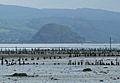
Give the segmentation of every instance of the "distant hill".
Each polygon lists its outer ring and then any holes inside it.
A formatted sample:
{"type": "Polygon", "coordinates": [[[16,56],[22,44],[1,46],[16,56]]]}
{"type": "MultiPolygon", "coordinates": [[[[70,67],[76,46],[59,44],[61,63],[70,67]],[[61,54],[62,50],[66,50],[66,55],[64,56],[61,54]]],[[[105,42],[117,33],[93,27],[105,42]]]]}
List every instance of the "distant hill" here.
{"type": "MultiPolygon", "coordinates": [[[[36,27],[37,29],[42,27],[45,24],[49,23],[53,23],[62,24],[70,26],[70,27],[73,31],[78,33],[79,35],[84,37],[86,40],[86,42],[101,42],[99,43],[109,42],[109,37],[111,36],[113,40],[113,42],[120,42],[120,32],[119,34],[120,28],[119,29],[120,25],[120,13],[116,12],[107,11],[105,10],[90,9],[82,8],[84,9],[68,10],[51,10],[53,9],[49,10],[49,9],[47,10],[43,10],[47,12],[45,13],[48,14],[48,12],[51,16],[41,17],[36,19],[32,19],[30,23],[31,24],[27,24],[31,27],[36,27]]],[[[45,16],[45,14],[43,15],[45,16]]]]}
{"type": "Polygon", "coordinates": [[[33,43],[78,43],[85,42],[84,39],[85,38],[80,37],[79,34],[76,33],[71,30],[68,26],[56,24],[47,24],[43,26],[37,33],[37,35],[36,33],[32,40],[33,43]]]}
{"type": "Polygon", "coordinates": [[[70,30],[75,33],[81,37],[85,38],[86,41],[84,42],[108,42],[111,35],[113,42],[120,42],[120,20],[120,14],[119,12],[105,11],[107,10],[91,9],[86,8],[76,9],[38,9],[25,7],[6,5],[0,5],[0,43],[14,43],[29,42],[36,34],[44,25],[53,23],[54,24],[64,25],[69,26],[70,30]]]}

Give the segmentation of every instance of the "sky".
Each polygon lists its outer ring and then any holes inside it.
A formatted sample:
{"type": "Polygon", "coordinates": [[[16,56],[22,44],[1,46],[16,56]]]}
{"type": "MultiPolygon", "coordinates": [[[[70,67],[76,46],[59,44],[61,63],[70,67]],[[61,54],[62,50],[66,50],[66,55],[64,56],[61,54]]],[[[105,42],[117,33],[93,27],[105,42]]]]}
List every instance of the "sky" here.
{"type": "Polygon", "coordinates": [[[68,9],[83,8],[87,8],[102,9],[107,10],[120,12],[120,0],[0,0],[0,4],[16,5],[21,6],[31,7],[36,8],[41,8],[39,9],[44,8],[55,8],[64,9],[68,9]]]}

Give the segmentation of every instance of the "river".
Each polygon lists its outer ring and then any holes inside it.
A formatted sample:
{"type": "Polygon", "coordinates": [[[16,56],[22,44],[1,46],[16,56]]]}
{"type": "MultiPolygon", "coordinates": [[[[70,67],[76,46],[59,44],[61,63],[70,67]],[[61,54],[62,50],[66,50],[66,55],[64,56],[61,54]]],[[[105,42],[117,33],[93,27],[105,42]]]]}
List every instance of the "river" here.
{"type": "MultiPolygon", "coordinates": [[[[0,48],[110,48],[110,44],[104,43],[106,44],[93,44],[89,43],[85,43],[83,44],[0,44],[0,48]]],[[[111,47],[114,48],[120,48],[120,44],[111,44],[111,47]]]]}

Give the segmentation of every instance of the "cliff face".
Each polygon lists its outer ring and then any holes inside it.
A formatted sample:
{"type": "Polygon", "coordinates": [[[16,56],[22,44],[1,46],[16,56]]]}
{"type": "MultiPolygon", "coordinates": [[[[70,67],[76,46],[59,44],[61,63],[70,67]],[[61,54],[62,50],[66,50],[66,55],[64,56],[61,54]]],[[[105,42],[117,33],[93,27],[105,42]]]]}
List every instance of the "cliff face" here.
{"type": "Polygon", "coordinates": [[[71,30],[68,26],[56,24],[47,24],[43,26],[37,33],[37,34],[34,35],[36,36],[33,36],[32,42],[43,43],[79,43],[84,42],[84,39],[81,37],[76,33],[71,30]]]}

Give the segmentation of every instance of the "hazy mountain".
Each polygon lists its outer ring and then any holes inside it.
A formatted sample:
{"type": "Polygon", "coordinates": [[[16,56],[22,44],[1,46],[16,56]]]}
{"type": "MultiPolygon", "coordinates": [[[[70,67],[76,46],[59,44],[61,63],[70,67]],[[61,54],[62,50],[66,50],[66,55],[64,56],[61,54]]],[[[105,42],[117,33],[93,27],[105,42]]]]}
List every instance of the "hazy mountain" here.
{"type": "Polygon", "coordinates": [[[76,33],[71,30],[68,26],[56,24],[47,24],[43,26],[37,33],[34,37],[33,36],[32,42],[39,43],[78,43],[85,42],[84,39],[85,38],[80,37],[79,34],[76,33]]]}
{"type": "Polygon", "coordinates": [[[0,42],[14,42],[25,42],[31,40],[37,32],[42,29],[44,25],[51,23],[62,25],[69,26],[70,30],[82,37],[85,38],[86,41],[95,42],[107,42],[109,41],[109,37],[111,36],[114,42],[120,42],[120,32],[119,34],[120,28],[120,13],[116,12],[106,11],[107,10],[91,9],[86,8],[78,9],[39,9],[23,7],[7,5],[0,5],[0,42]]]}

